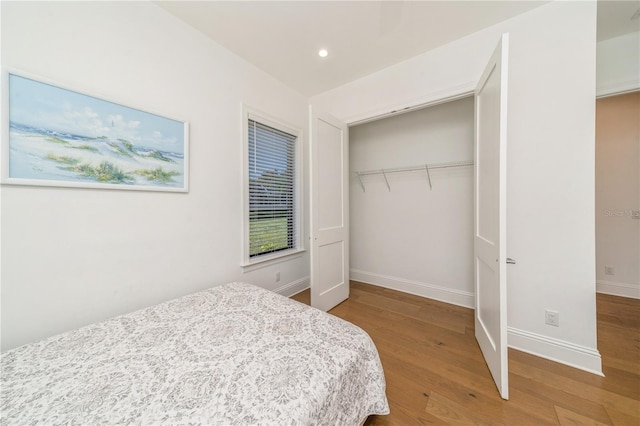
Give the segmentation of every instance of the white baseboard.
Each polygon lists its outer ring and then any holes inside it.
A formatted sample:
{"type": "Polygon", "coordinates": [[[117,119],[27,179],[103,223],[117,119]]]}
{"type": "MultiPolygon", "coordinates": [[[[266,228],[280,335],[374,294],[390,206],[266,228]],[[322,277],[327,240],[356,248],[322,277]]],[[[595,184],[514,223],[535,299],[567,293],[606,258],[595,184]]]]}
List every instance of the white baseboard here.
{"type": "Polygon", "coordinates": [[[352,269],[350,271],[350,279],[391,289],[452,304],[474,309],[474,294],[462,291],[425,283],[363,271],[352,269]]]}
{"type": "Polygon", "coordinates": [[[290,297],[307,289],[310,287],[310,277],[308,276],[284,285],[272,291],[287,297],[290,297]]]}
{"type": "Polygon", "coordinates": [[[605,281],[596,281],[596,292],[601,293],[608,294],[618,296],[631,298],[640,299],[640,286],[626,283],[622,283],[605,281]]]}
{"type": "Polygon", "coordinates": [[[561,340],[518,329],[512,327],[508,327],[508,344],[511,348],[534,355],[602,376],[602,362],[600,354],[597,350],[561,340]]]}
{"type": "Polygon", "coordinates": [[[634,92],[640,90],[640,79],[631,80],[604,85],[596,88],[596,98],[601,98],[634,92]]]}

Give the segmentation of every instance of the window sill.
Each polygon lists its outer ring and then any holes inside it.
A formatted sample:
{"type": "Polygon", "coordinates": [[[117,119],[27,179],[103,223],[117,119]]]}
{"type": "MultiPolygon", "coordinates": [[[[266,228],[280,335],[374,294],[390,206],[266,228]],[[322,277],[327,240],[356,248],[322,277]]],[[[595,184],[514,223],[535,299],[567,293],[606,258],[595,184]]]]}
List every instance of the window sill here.
{"type": "Polygon", "coordinates": [[[243,272],[248,272],[265,267],[275,264],[292,260],[301,257],[307,251],[304,249],[294,249],[291,250],[280,252],[270,255],[259,256],[258,258],[251,259],[242,263],[241,266],[243,268],[243,272]]]}

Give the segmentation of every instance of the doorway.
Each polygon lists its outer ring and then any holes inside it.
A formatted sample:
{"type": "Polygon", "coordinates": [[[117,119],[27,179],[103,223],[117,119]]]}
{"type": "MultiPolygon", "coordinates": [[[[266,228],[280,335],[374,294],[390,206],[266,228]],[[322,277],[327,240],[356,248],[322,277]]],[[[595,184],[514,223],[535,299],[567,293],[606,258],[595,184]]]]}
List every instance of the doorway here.
{"type": "Polygon", "coordinates": [[[474,115],[473,96],[350,127],[350,203],[351,279],[374,284],[462,306],[473,308],[473,167],[465,166],[429,170],[429,175],[421,168],[428,164],[473,161],[474,115]],[[365,171],[416,167],[414,171],[386,174],[357,175],[365,171]]]}
{"type": "Polygon", "coordinates": [[[640,298],[640,91],[598,99],[596,103],[596,177],[595,181],[596,227],[596,275],[598,292],[626,297],[640,298]]]}

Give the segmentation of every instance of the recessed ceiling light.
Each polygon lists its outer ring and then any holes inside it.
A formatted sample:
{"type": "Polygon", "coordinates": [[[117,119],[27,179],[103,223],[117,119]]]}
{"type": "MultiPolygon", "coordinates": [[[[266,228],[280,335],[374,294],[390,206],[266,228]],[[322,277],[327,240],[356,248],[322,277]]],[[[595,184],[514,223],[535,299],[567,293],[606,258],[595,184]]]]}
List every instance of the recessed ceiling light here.
{"type": "Polygon", "coordinates": [[[325,49],[320,49],[318,53],[319,56],[322,57],[326,57],[328,55],[328,51],[325,49]]]}

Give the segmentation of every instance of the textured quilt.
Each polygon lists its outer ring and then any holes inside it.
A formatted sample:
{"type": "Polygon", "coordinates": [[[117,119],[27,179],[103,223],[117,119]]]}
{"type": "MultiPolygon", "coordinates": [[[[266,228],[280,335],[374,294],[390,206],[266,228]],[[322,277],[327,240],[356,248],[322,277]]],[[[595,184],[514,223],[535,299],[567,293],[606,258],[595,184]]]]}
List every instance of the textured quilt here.
{"type": "Polygon", "coordinates": [[[387,414],[389,410],[385,394],[385,380],[376,348],[368,335],[361,329],[338,318],[263,289],[245,283],[230,283],[7,351],[1,357],[0,423],[4,425],[51,424],[78,425],[187,425],[358,425],[368,414],[387,414]]]}

